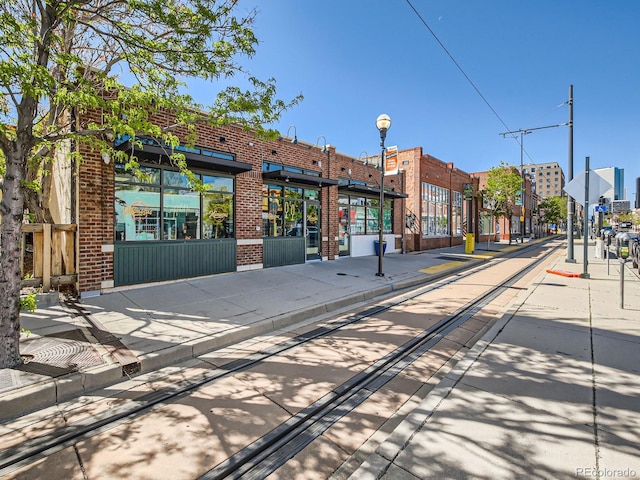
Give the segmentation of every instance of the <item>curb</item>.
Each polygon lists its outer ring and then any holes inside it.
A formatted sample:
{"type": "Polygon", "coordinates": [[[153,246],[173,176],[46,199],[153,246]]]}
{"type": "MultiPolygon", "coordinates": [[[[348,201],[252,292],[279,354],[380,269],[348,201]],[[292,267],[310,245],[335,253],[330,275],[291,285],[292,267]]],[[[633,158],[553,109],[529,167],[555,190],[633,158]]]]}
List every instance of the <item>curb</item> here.
{"type": "MultiPolygon", "coordinates": [[[[262,320],[247,326],[237,327],[211,335],[202,337],[150,353],[137,356],[136,371],[130,371],[116,359],[116,363],[104,366],[90,368],[83,372],[76,372],[48,380],[44,380],[26,385],[0,395],[0,422],[12,419],[31,412],[48,407],[114,384],[126,377],[134,378],[132,374],[147,373],[196,358],[212,351],[253,337],[289,327],[297,323],[348,308],[353,308],[358,304],[403,290],[431,283],[449,275],[459,273],[487,262],[496,256],[473,258],[460,265],[456,265],[437,273],[426,273],[419,277],[403,280],[331,300],[325,303],[262,320]]],[[[80,306],[76,313],[83,317],[93,325],[89,329],[95,338],[96,332],[110,335],[102,325],[96,324],[85,316],[87,312],[80,306]]],[[[113,348],[107,349],[113,356],[113,348]]],[[[134,354],[123,346],[128,353],[134,354]]]]}

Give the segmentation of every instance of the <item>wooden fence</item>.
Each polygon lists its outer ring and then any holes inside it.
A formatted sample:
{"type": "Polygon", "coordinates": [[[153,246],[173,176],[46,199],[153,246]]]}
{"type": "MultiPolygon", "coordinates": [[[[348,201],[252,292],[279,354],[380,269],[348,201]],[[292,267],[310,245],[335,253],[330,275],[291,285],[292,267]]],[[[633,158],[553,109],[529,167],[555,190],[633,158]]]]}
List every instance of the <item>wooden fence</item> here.
{"type": "Polygon", "coordinates": [[[42,287],[43,292],[49,292],[51,288],[66,285],[72,286],[77,282],[76,261],[76,240],[77,224],[23,224],[22,231],[21,269],[22,275],[22,287],[42,287]]]}

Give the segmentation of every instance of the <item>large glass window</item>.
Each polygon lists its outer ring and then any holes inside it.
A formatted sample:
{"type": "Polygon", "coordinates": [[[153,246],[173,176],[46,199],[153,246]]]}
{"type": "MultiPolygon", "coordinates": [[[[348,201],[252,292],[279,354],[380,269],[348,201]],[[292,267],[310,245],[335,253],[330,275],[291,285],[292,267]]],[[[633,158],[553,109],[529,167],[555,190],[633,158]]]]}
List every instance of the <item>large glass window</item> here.
{"type": "Polygon", "coordinates": [[[422,183],[422,216],[421,220],[423,236],[426,237],[449,235],[449,190],[444,188],[426,183],[422,183]]]}
{"type": "MultiPolygon", "coordinates": [[[[356,235],[375,234],[379,233],[379,199],[369,198],[363,197],[351,196],[346,200],[349,204],[349,234],[356,235]]],[[[392,201],[386,199],[383,209],[383,233],[392,233],[393,224],[392,201]]]]}
{"type": "Polygon", "coordinates": [[[462,235],[463,215],[462,217],[463,200],[463,196],[461,192],[453,192],[452,213],[451,212],[452,218],[451,220],[452,232],[453,235],[462,235]]]}
{"type": "MultiPolygon", "coordinates": [[[[315,202],[319,201],[319,189],[307,189],[291,186],[272,185],[264,184],[263,189],[263,205],[262,212],[264,236],[304,236],[303,222],[305,218],[304,205],[305,200],[315,202]]],[[[312,208],[308,206],[306,214],[306,225],[308,230],[315,228],[315,232],[319,232],[319,219],[312,208]]]]}
{"type": "Polygon", "coordinates": [[[116,241],[157,240],[184,240],[234,237],[234,178],[207,174],[197,174],[209,188],[208,192],[202,194],[192,191],[185,176],[170,168],[161,166],[142,166],[143,177],[138,178],[125,170],[123,165],[115,165],[115,205],[116,241]]]}

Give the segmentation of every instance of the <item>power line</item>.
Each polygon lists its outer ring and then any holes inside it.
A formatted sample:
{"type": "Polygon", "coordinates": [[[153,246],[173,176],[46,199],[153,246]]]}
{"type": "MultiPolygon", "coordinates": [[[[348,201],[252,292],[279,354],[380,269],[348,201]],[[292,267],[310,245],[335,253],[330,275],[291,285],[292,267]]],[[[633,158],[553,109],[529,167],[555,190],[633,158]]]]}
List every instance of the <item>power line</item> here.
{"type": "Polygon", "coordinates": [[[497,118],[507,130],[511,130],[507,125],[478,88],[442,42],[413,5],[410,0],[406,0],[409,5],[416,15],[442,48],[469,83],[497,118]]]}

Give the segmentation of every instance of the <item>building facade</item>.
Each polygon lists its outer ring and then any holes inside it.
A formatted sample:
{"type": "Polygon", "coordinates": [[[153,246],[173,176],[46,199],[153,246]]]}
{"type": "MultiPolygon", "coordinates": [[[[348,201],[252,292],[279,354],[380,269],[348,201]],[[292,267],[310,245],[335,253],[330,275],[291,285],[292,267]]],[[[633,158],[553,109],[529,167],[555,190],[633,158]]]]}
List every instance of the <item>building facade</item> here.
{"type": "MultiPolygon", "coordinates": [[[[144,176],[138,177],[117,161],[85,148],[78,170],[75,198],[78,225],[79,291],[85,297],[123,286],[314,261],[333,260],[343,256],[374,255],[381,223],[387,253],[402,251],[403,221],[402,204],[406,196],[392,177],[385,181],[383,215],[380,220],[380,170],[374,165],[339,153],[321,137],[314,143],[297,142],[297,138],[263,139],[237,127],[210,127],[200,124],[197,134],[198,142],[194,148],[179,147],[173,150],[183,154],[190,169],[209,189],[202,193],[193,190],[188,180],[170,160],[171,149],[150,138],[117,138],[115,147],[137,157],[144,176]]],[[[177,136],[186,136],[186,132],[177,131],[177,136]]]]}
{"type": "Polygon", "coordinates": [[[566,195],[564,191],[565,183],[565,176],[563,171],[557,162],[550,162],[538,164],[527,164],[523,165],[523,171],[524,175],[529,177],[532,185],[532,190],[541,197],[545,198],[553,196],[561,197],[566,195]]]}
{"type": "MultiPolygon", "coordinates": [[[[530,235],[537,236],[541,234],[537,213],[540,197],[534,192],[531,177],[524,175],[524,192],[523,199],[513,207],[513,214],[510,219],[502,217],[497,219],[490,217],[490,211],[487,205],[482,205],[479,209],[480,223],[482,230],[485,235],[490,235],[488,229],[492,228],[499,240],[507,240],[509,241],[530,235]]],[[[477,172],[473,174],[478,180],[478,187],[480,191],[487,187],[488,170],[483,172],[477,172]]],[[[516,172],[520,175],[519,168],[511,167],[515,173],[516,172]]]]}
{"type": "MultiPolygon", "coordinates": [[[[113,146],[137,158],[144,176],[135,176],[123,163],[82,146],[73,193],[78,229],[78,290],[82,296],[98,295],[116,288],[145,283],[317,261],[331,261],[343,256],[375,255],[381,224],[387,253],[417,251],[463,244],[466,233],[474,233],[476,242],[487,240],[477,202],[478,178],[423,152],[421,147],[391,152],[385,166],[394,163],[381,180],[380,157],[356,158],[340,153],[321,136],[312,144],[288,137],[266,140],[235,126],[213,127],[199,125],[194,148],[177,147],[172,151],[183,154],[191,171],[209,188],[201,193],[192,189],[189,181],[170,160],[172,149],[151,138],[117,138],[113,146]],[[383,215],[380,219],[380,180],[384,185],[383,215]]],[[[186,137],[187,132],[176,131],[177,136],[186,137]]],[[[164,122],[173,122],[167,113],[164,122]]]]}
{"type": "Polygon", "coordinates": [[[408,196],[404,202],[405,224],[404,242],[406,251],[418,251],[464,244],[467,232],[474,234],[475,241],[485,240],[479,221],[477,200],[478,182],[474,176],[455,167],[453,163],[445,162],[423,152],[422,146],[398,151],[398,164],[399,168],[398,181],[403,184],[402,189],[408,196]]]}
{"type": "Polygon", "coordinates": [[[626,198],[624,188],[624,170],[616,167],[608,167],[604,168],[598,168],[593,170],[612,186],[602,195],[606,200],[608,204],[615,200],[625,200],[626,198]]]}

